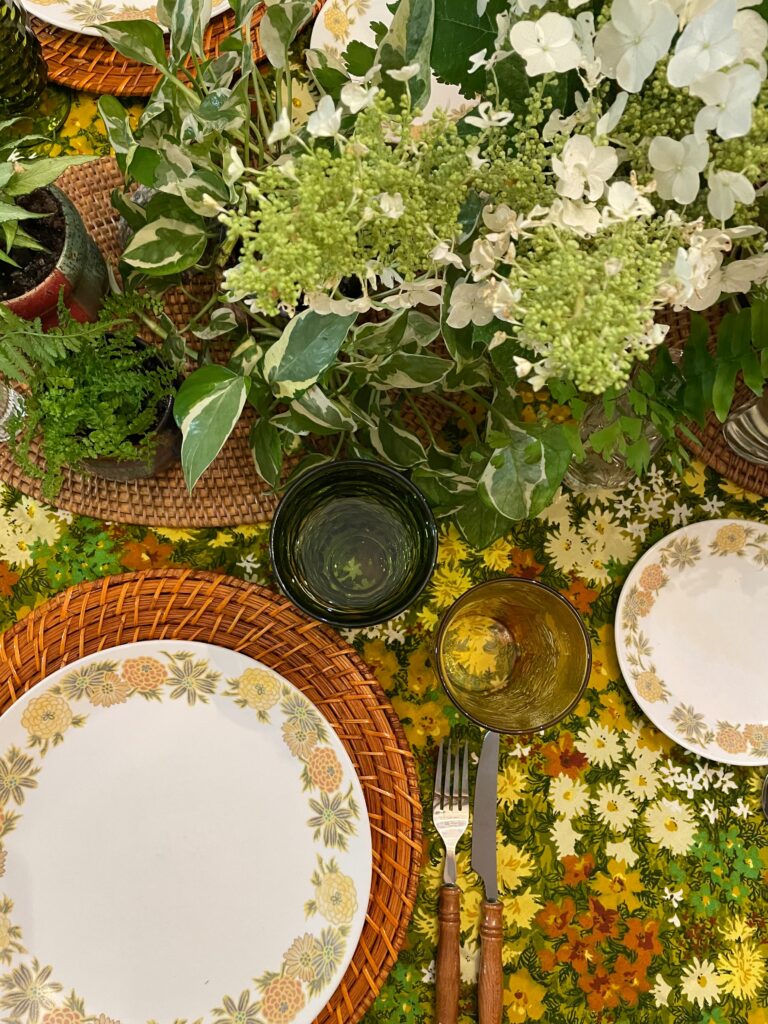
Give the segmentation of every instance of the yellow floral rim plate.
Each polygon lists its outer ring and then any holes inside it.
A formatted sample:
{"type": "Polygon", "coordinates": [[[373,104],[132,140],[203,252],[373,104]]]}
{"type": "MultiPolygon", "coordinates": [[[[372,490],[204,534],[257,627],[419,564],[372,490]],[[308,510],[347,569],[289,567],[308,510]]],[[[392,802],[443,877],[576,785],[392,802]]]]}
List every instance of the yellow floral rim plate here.
{"type": "MultiPolygon", "coordinates": [[[[93,36],[99,36],[98,25],[109,21],[122,20],[146,19],[157,22],[157,7],[156,0],[24,0],[24,8],[46,23],[67,30],[93,36]]],[[[229,9],[229,3],[224,0],[213,5],[211,18],[229,9]]]]}
{"type": "Polygon", "coordinates": [[[633,568],[622,590],[616,616],[616,637],[619,660],[626,683],[643,711],[659,729],[691,751],[716,761],[741,765],[768,765],[768,688],[765,684],[768,661],[764,634],[768,617],[768,529],[757,523],[741,520],[713,520],[684,526],[655,544],[633,568]]]}
{"type": "Polygon", "coordinates": [[[362,791],[353,765],[330,725],[309,700],[283,677],[240,653],[204,644],[153,641],[117,647],[88,657],[55,673],[15,703],[0,720],[0,1018],[20,1024],[138,1024],[149,1021],[219,1024],[309,1024],[327,1002],[351,960],[365,920],[371,877],[371,833],[362,791]]]}

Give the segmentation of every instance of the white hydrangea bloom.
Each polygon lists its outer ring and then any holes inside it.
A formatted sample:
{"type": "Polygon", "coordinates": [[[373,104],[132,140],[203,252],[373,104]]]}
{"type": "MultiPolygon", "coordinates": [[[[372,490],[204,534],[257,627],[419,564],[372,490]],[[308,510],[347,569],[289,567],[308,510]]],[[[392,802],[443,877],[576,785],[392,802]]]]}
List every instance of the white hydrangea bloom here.
{"type": "Polygon", "coordinates": [[[514,116],[512,112],[501,110],[496,111],[490,101],[483,101],[478,107],[476,113],[465,117],[466,123],[484,130],[507,125],[512,121],[514,116]]]}
{"type": "Polygon", "coordinates": [[[678,40],[668,67],[668,81],[676,87],[689,86],[701,77],[734,63],[739,57],[741,50],[741,39],[734,26],[737,9],[737,0],[717,0],[713,7],[692,19],[684,30],[678,40]]]}
{"type": "Polygon", "coordinates": [[[494,317],[493,304],[496,290],[494,281],[486,281],[477,284],[462,282],[455,285],[450,298],[450,308],[447,322],[450,327],[461,329],[472,323],[478,326],[488,325],[494,317]]]}
{"type": "Polygon", "coordinates": [[[598,137],[609,134],[616,128],[620,121],[626,107],[629,96],[627,92],[623,91],[618,94],[609,108],[599,119],[596,125],[595,134],[598,137]]]}
{"type": "Polygon", "coordinates": [[[364,86],[354,82],[348,82],[343,87],[341,91],[340,96],[342,103],[349,109],[351,113],[356,114],[369,106],[373,103],[378,91],[376,87],[367,88],[364,86]]]}
{"type": "Polygon", "coordinates": [[[449,242],[441,241],[434,247],[430,253],[430,259],[436,264],[441,266],[452,265],[460,269],[464,268],[463,262],[460,256],[454,252],[449,242]]]}
{"type": "Polygon", "coordinates": [[[724,140],[746,135],[751,127],[754,102],[760,91],[762,82],[759,70],[750,64],[743,64],[726,71],[716,71],[696,81],[690,88],[692,94],[703,100],[705,105],[695,118],[694,131],[700,136],[713,129],[724,140]]]}
{"type": "Polygon", "coordinates": [[[729,220],[733,215],[737,201],[748,206],[755,201],[755,191],[753,186],[743,174],[727,170],[718,171],[711,169],[708,175],[708,181],[709,191],[707,197],[708,210],[715,219],[723,222],[729,220]]]}
{"type": "Polygon", "coordinates": [[[606,195],[607,205],[603,212],[603,222],[620,221],[625,221],[651,215],[655,212],[652,203],[631,184],[624,181],[618,181],[610,185],[606,195]]]}
{"type": "Polygon", "coordinates": [[[664,136],[656,136],[649,145],[648,159],[655,172],[656,190],[661,199],[674,201],[683,205],[693,202],[698,194],[700,185],[700,173],[705,167],[709,158],[709,145],[706,139],[701,140],[692,135],[687,135],[680,141],[664,136]]]}
{"type": "Polygon", "coordinates": [[[400,218],[405,211],[403,199],[401,193],[397,192],[393,194],[387,193],[383,193],[378,196],[379,205],[382,213],[389,219],[396,220],[400,218]]]}
{"type": "Polygon", "coordinates": [[[581,199],[585,192],[589,200],[594,201],[602,196],[606,183],[614,173],[618,165],[618,157],[616,151],[610,146],[595,146],[591,139],[583,135],[575,135],[567,141],[560,157],[552,156],[552,166],[558,178],[556,189],[560,195],[573,200],[581,199]]]}
{"type": "Polygon", "coordinates": [[[749,61],[757,66],[762,79],[766,78],[768,71],[764,53],[768,45],[768,24],[755,10],[741,10],[737,13],[734,23],[734,28],[739,35],[741,48],[739,61],[744,62],[749,61]]]}
{"type": "Polygon", "coordinates": [[[309,116],[307,122],[307,132],[314,137],[333,137],[338,134],[341,124],[341,111],[336,109],[333,99],[330,95],[324,95],[319,101],[316,111],[309,116]]]}
{"type": "Polygon", "coordinates": [[[555,200],[548,209],[540,208],[544,215],[542,223],[547,223],[572,232],[582,237],[594,236],[599,230],[602,222],[600,213],[594,205],[566,198],[555,200]]]}
{"type": "Polygon", "coordinates": [[[536,21],[519,21],[512,26],[509,36],[509,41],[513,48],[526,62],[526,71],[529,76],[534,77],[551,72],[562,73],[576,68],[582,60],[581,50],[575,39],[573,22],[564,16],[549,11],[536,21]]]}
{"type": "Polygon", "coordinates": [[[391,69],[386,72],[392,79],[404,83],[409,81],[415,77],[419,72],[421,67],[419,63],[415,62],[404,66],[399,69],[391,69]]]}
{"type": "Polygon", "coordinates": [[[595,40],[595,51],[602,64],[604,73],[617,80],[620,86],[629,92],[638,92],[659,61],[668,51],[678,26],[678,18],[665,0],[641,0],[614,0],[611,12],[611,20],[600,29],[595,40]]]}

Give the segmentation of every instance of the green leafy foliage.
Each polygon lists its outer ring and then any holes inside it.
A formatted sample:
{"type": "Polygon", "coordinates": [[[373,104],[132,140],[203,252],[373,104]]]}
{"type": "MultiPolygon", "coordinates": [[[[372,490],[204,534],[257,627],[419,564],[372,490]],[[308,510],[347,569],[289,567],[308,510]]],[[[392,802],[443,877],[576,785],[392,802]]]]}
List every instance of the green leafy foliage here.
{"type": "Polygon", "coordinates": [[[45,496],[52,498],[57,493],[65,466],[80,466],[84,459],[106,458],[128,460],[150,457],[156,445],[155,427],[174,389],[175,370],[160,359],[155,349],[136,340],[136,316],[144,310],[145,301],[135,296],[115,296],[106,301],[95,323],[79,324],[61,305],[59,326],[42,335],[40,321],[23,321],[6,310],[1,313],[4,338],[12,337],[17,345],[25,344],[30,369],[9,379],[22,381],[30,388],[24,399],[24,409],[13,417],[9,425],[9,444],[16,460],[32,475],[42,477],[45,496]],[[29,457],[30,447],[39,434],[46,469],[42,472],[29,457]],[[42,358],[36,359],[32,353],[42,353],[42,358]]]}

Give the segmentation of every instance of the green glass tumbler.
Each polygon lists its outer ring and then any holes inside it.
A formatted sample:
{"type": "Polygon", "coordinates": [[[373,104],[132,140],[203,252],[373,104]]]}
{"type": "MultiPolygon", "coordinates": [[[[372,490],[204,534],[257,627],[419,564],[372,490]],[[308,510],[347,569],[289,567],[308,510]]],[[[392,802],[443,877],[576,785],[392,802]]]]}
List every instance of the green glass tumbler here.
{"type": "Polygon", "coordinates": [[[288,488],[273,518],[270,540],[272,566],[280,588],[300,609],[316,619],[338,627],[369,627],[399,615],[418,597],[432,575],[437,555],[437,530],[429,505],[420,491],[407,478],[387,466],[370,460],[341,460],[321,465],[300,475],[288,488]]]}
{"type": "Polygon", "coordinates": [[[46,86],[47,70],[40,44],[28,24],[26,14],[17,0],[0,0],[0,115],[20,114],[34,106],[40,99],[46,86]]]}

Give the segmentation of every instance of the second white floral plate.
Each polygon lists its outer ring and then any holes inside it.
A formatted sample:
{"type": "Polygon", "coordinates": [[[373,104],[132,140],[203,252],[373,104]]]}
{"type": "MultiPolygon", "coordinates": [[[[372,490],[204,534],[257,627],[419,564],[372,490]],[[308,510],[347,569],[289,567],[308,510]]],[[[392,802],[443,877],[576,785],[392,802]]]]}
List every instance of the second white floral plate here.
{"type": "Polygon", "coordinates": [[[768,765],[768,689],[765,685],[766,665],[765,629],[768,618],[768,528],[744,520],[714,520],[688,525],[655,544],[633,568],[622,590],[616,616],[616,640],[619,660],[626,683],[644,712],[662,732],[696,753],[716,761],[742,765],[768,765]]]}
{"type": "MultiPolygon", "coordinates": [[[[124,20],[145,19],[157,22],[157,7],[156,0],[24,0],[24,8],[46,23],[67,30],[93,36],[100,35],[97,25],[111,21],[124,20]]],[[[229,9],[228,0],[221,0],[213,5],[211,16],[215,16],[229,9]]]]}
{"type": "Polygon", "coordinates": [[[239,653],[204,644],[150,641],[106,650],[60,670],[17,701],[0,720],[0,1014],[6,1020],[76,1024],[86,1018],[106,1024],[181,1020],[221,1024],[309,1024],[328,1001],[351,959],[364,924],[371,881],[371,835],[362,790],[351,761],[328,722],[299,690],[267,667],[239,653]]]}

